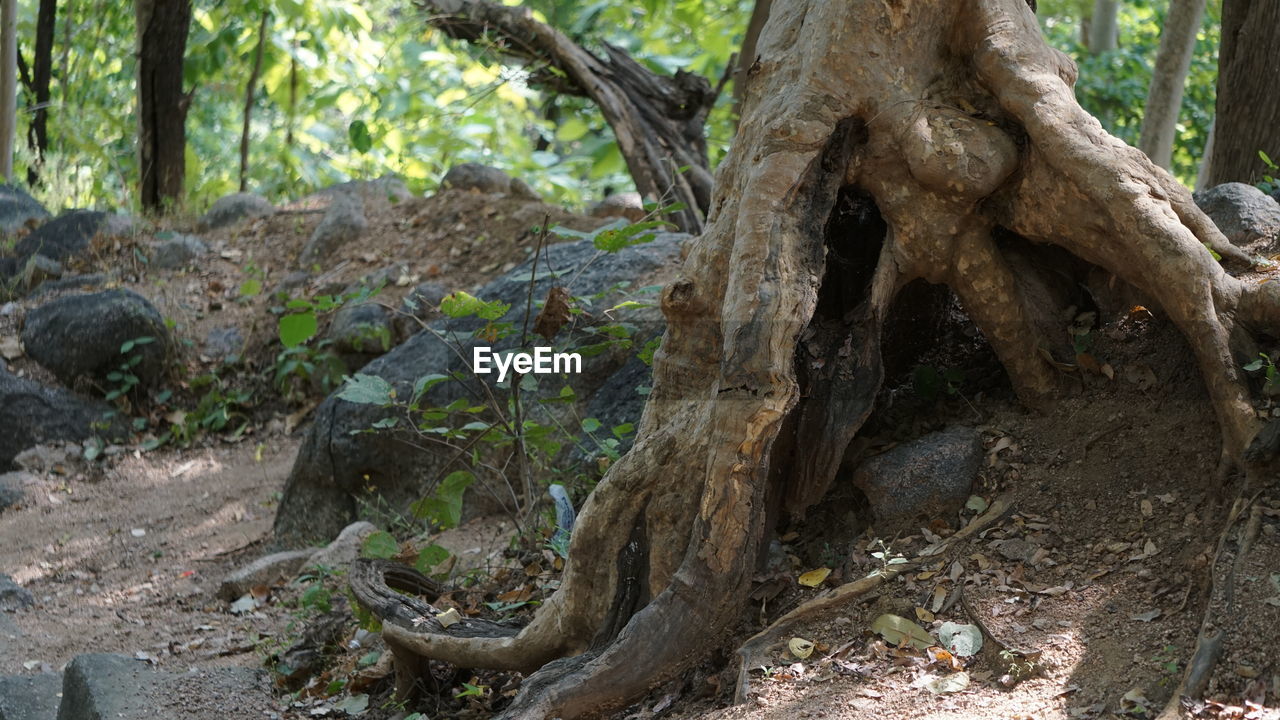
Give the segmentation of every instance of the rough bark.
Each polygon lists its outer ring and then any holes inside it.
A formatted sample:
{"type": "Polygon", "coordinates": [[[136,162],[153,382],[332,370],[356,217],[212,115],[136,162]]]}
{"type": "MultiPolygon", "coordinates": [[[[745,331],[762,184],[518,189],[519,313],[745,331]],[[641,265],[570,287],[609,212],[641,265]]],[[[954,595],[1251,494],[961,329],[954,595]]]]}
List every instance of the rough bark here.
{"type": "MultiPolygon", "coordinates": [[[[33,151],[37,161],[42,160],[49,147],[48,132],[48,120],[51,95],[52,65],[53,57],[52,52],[56,21],[57,0],[40,0],[37,14],[36,31],[30,92],[34,103],[28,135],[28,145],[33,151]]],[[[34,165],[28,168],[28,184],[35,185],[39,180],[39,169],[34,165]]]]}
{"type": "MultiPolygon", "coordinates": [[[[992,346],[1020,397],[1035,405],[1051,400],[1059,383],[1022,282],[992,234],[1060,248],[1146,291],[1185,335],[1195,353],[1222,430],[1222,468],[1239,467],[1259,424],[1229,343],[1254,331],[1280,331],[1280,288],[1248,283],[1226,274],[1205,245],[1244,267],[1250,260],[1230,246],[1177,182],[1139,151],[1108,135],[1074,100],[1074,63],[1043,43],[1035,18],[1022,0],[774,0],[735,143],[718,172],[707,230],[691,249],[682,276],[663,290],[662,306],[670,325],[654,362],[654,381],[634,448],[614,464],[589,498],[576,524],[561,588],[516,635],[495,632],[463,639],[422,624],[388,624],[387,640],[409,658],[399,690],[412,692],[413,668],[424,659],[532,671],[504,718],[580,717],[629,702],[722,644],[738,616],[776,502],[798,513],[830,486],[838,457],[873,403],[880,381],[879,328],[896,293],[916,278],[950,286],[992,346]],[[866,198],[885,225],[839,218],[849,197],[866,198]]],[[[385,592],[376,572],[355,579],[356,595],[383,619],[422,611],[410,598],[385,592]]]]}
{"type": "Polygon", "coordinates": [[[743,103],[754,63],[758,57],[757,48],[760,34],[769,16],[772,0],[755,0],[737,60],[737,66],[733,75],[734,84],[733,91],[734,115],[740,117],[743,103]]]}
{"type": "Polygon", "coordinates": [[[183,91],[183,63],[192,10],[190,0],[135,0],[138,40],[137,86],[138,100],[138,148],[140,179],[140,203],[148,211],[165,212],[181,202],[185,175],[185,118],[192,97],[183,91]]]}
{"type": "Polygon", "coordinates": [[[1185,83],[1205,5],[1205,0],[1171,0],[1164,23],[1144,113],[1139,146],[1158,166],[1167,170],[1171,169],[1171,160],[1175,131],[1185,83]]]}
{"type": "Polygon", "coordinates": [[[1219,58],[1215,128],[1216,136],[1210,168],[1210,186],[1232,181],[1250,183],[1258,182],[1269,171],[1258,155],[1260,149],[1274,159],[1280,157],[1280,136],[1276,131],[1276,122],[1280,115],[1280,3],[1273,0],[1224,0],[1222,15],[1222,40],[1219,58]]]}
{"type": "Polygon", "coordinates": [[[0,176],[6,183],[13,179],[13,158],[16,129],[17,85],[17,42],[16,33],[17,11],[17,0],[0,0],[0,176]]]}
{"type": "Polygon", "coordinates": [[[703,125],[717,95],[705,77],[682,71],[671,77],[655,75],[615,46],[605,44],[605,58],[595,55],[555,29],[535,19],[527,8],[512,7],[484,0],[416,0],[429,22],[452,37],[469,41],[486,40],[497,45],[505,55],[532,67],[530,82],[543,85],[555,91],[587,97],[597,104],[613,131],[639,194],[661,204],[681,203],[686,207],[669,216],[682,231],[700,233],[710,204],[712,179],[708,164],[703,125]]]}
{"type": "Polygon", "coordinates": [[[239,187],[240,192],[246,192],[247,184],[250,144],[250,129],[253,103],[258,80],[261,70],[269,25],[270,14],[264,10],[261,17],[257,43],[254,53],[254,60],[250,75],[246,83],[245,97],[242,132],[240,143],[240,164],[239,187]]]}

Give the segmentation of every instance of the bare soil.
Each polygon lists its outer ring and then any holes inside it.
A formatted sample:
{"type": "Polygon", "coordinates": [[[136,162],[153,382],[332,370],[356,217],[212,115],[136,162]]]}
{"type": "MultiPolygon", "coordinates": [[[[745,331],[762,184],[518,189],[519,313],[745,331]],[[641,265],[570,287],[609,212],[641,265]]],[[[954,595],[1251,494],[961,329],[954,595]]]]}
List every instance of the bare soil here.
{"type": "MultiPolygon", "coordinates": [[[[1093,357],[1111,373],[1077,376],[1077,390],[1047,413],[1028,413],[1002,392],[962,392],[931,409],[933,424],[953,419],[981,426],[989,458],[974,493],[986,501],[1008,498],[1015,511],[994,527],[848,605],[797,625],[793,634],[817,645],[804,660],[781,644],[768,662],[751,668],[748,703],[732,707],[737,644],[809,598],[882,567],[886,559],[873,557],[875,528],[861,528],[856,507],[836,506],[850,493],[841,487],[783,546],[782,565],[759,578],[777,587],[748,602],[737,635],[708,650],[712,658],[616,716],[623,718],[1046,718],[1153,717],[1177,687],[1209,602],[1225,617],[1226,645],[1210,683],[1204,717],[1280,718],[1280,562],[1280,492],[1274,484],[1257,492],[1220,557],[1216,548],[1238,488],[1214,483],[1219,433],[1185,343],[1159,319],[1137,314],[1099,330],[1093,357]],[[879,615],[893,612],[931,629],[944,621],[971,623],[970,609],[999,643],[1037,657],[1034,675],[1006,688],[994,644],[974,659],[931,661],[928,652],[893,647],[868,629],[879,615]],[[841,545],[814,541],[848,513],[859,534],[841,545]],[[1232,596],[1207,585],[1216,556],[1219,569],[1235,564],[1232,596]],[[967,688],[938,696],[922,685],[934,678],[957,678],[967,672],[967,688]],[[819,589],[799,585],[799,574],[824,566],[834,571],[819,589]],[[1255,519],[1248,553],[1239,548],[1250,515],[1255,519]]],[[[297,424],[310,401],[263,400],[249,432],[235,442],[209,437],[190,448],[123,452],[93,466],[73,465],[31,475],[25,504],[0,514],[0,569],[35,594],[37,608],[8,615],[0,625],[0,674],[56,671],[80,652],[122,652],[172,669],[259,665],[299,637],[309,618],[297,585],[275,588],[253,612],[235,616],[215,592],[226,573],[267,553],[275,504],[299,445],[297,424]]],[[[307,293],[352,284],[375,269],[394,268],[384,300],[392,305],[420,279],[439,278],[447,287],[468,288],[525,258],[546,218],[585,230],[600,223],[532,202],[450,191],[435,197],[368,209],[370,233],[308,281],[307,293]]],[[[237,372],[261,373],[275,351],[269,294],[243,298],[242,282],[258,276],[268,290],[288,273],[320,214],[299,212],[244,223],[206,236],[216,257],[190,272],[159,273],[128,264],[128,243],[105,244],[90,265],[124,267],[124,283],[151,298],[195,345],[185,359],[188,375],[214,367],[198,346],[210,328],[236,326],[251,338],[251,362],[237,372]]],[[[509,553],[510,523],[487,517],[439,539],[459,558],[453,572],[477,582],[450,600],[466,612],[492,612],[486,602],[521,606],[554,591],[557,565],[550,553],[509,553]]],[[[392,680],[386,662],[360,663],[377,643],[362,636],[362,645],[333,660],[336,667],[297,698],[282,694],[274,712],[304,718],[345,698],[329,681],[346,680],[374,698],[365,718],[404,714],[386,703],[392,680]]],[[[441,673],[446,680],[430,716],[487,718],[515,692],[518,677],[441,673]],[[479,697],[458,697],[465,683],[478,687],[479,697]]],[[[911,557],[974,518],[969,509],[906,537],[884,538],[890,556],[911,557]]],[[[42,370],[21,358],[12,367],[42,378],[42,370]]],[[[342,642],[356,639],[350,624],[342,642]]]]}

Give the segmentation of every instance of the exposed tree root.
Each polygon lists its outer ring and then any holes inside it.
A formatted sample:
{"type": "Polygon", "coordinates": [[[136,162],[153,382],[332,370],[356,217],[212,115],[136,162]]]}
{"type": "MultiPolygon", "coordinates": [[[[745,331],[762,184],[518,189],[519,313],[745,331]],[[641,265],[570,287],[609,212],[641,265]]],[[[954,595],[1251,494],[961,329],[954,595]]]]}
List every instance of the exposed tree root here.
{"type": "MultiPolygon", "coordinates": [[[[952,287],[1006,369],[1015,390],[1029,405],[1046,405],[1056,393],[1059,378],[1045,355],[1058,347],[1038,319],[1057,310],[1028,302],[1033,275],[1001,250],[1010,235],[1017,243],[1054,245],[1140,289],[1176,325],[1191,346],[1221,428],[1223,472],[1243,468],[1256,481],[1272,435],[1262,435],[1234,349],[1248,349],[1253,332],[1280,336],[1280,286],[1250,284],[1226,273],[1209,249],[1238,266],[1250,265],[1196,208],[1186,190],[1139,153],[1107,134],[1074,101],[1075,66],[1065,56],[1045,46],[1033,16],[1022,0],[774,0],[751,73],[738,138],[718,172],[706,233],[692,246],[682,277],[665,288],[661,304],[670,324],[654,363],[654,383],[634,448],[609,470],[579,515],[561,588],[520,632],[490,624],[437,627],[428,604],[367,591],[356,596],[384,621],[384,635],[413,674],[414,656],[468,665],[533,671],[506,718],[577,717],[627,704],[720,644],[742,609],[757,553],[780,503],[797,514],[829,488],[840,455],[865,418],[881,382],[879,327],[896,292],[917,278],[952,287]],[[849,187],[868,196],[885,228],[882,238],[846,237],[830,219],[840,193],[849,187]],[[875,257],[846,270],[831,257],[875,257]],[[637,529],[643,530],[643,553],[633,552],[637,529]]],[[[498,27],[505,18],[479,16],[483,0],[429,0],[460,19],[461,36],[498,27]]],[[[363,565],[358,581],[392,578],[385,566],[363,565]]],[[[841,597],[864,591],[856,582],[841,597]]]]}

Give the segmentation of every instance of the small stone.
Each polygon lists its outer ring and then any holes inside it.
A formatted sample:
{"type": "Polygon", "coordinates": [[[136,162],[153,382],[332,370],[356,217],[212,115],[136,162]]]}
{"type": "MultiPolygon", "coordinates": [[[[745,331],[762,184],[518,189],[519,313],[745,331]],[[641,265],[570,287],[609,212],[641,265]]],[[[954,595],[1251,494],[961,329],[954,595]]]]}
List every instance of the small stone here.
{"type": "Polygon", "coordinates": [[[0,610],[12,611],[30,608],[35,605],[35,600],[30,591],[15,582],[10,576],[0,573],[0,610]]]}
{"type": "Polygon", "coordinates": [[[200,231],[210,230],[233,224],[243,219],[263,216],[272,214],[277,210],[271,203],[261,196],[249,193],[236,193],[219,198],[199,220],[197,226],[200,231]]]}

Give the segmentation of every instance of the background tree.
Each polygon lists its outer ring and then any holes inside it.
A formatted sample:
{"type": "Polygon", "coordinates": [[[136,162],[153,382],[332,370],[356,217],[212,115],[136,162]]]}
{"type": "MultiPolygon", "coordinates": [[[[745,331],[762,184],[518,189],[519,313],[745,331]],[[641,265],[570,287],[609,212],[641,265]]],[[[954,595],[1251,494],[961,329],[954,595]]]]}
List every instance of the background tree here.
{"type": "Polygon", "coordinates": [[[1269,0],[1224,0],[1222,15],[1222,41],[1217,88],[1217,117],[1215,123],[1215,138],[1208,179],[1209,186],[1234,181],[1256,183],[1267,169],[1258,154],[1260,150],[1275,158],[1280,156],[1280,135],[1277,131],[1277,120],[1280,116],[1280,3],[1269,0]]]}
{"type": "Polygon", "coordinates": [[[143,208],[157,212],[168,211],[183,199],[186,148],[185,121],[192,96],[183,90],[183,64],[192,11],[190,0],[135,0],[137,35],[138,148],[140,181],[139,199],[143,208]]]}
{"type": "Polygon", "coordinates": [[[1143,118],[1142,131],[1138,146],[1159,166],[1168,170],[1172,168],[1172,153],[1175,137],[1175,131],[1183,95],[1183,88],[1203,15],[1205,0],[1171,0],[1162,33],[1143,118]]]}
{"type": "Polygon", "coordinates": [[[53,63],[53,44],[56,25],[57,0],[40,0],[36,18],[35,40],[28,92],[31,99],[30,112],[30,124],[28,128],[28,145],[33,155],[33,161],[28,165],[27,174],[29,184],[34,186],[39,180],[39,167],[49,146],[48,125],[53,63]]]}
{"type": "Polygon", "coordinates": [[[1087,45],[1090,52],[1094,54],[1100,54],[1117,49],[1119,37],[1118,22],[1120,0],[1095,0],[1091,15],[1089,16],[1087,45]]]}
{"type": "Polygon", "coordinates": [[[0,178],[7,182],[13,179],[14,144],[17,126],[17,40],[16,33],[17,13],[16,0],[0,0],[0,178]]]}
{"type": "Polygon", "coordinates": [[[1220,478],[1240,467],[1260,481],[1244,453],[1259,427],[1245,381],[1233,358],[1233,340],[1247,345],[1250,332],[1280,333],[1280,286],[1244,283],[1227,274],[1211,251],[1242,268],[1251,264],[1194,205],[1188,191],[1140,152],[1106,133],[1074,100],[1075,64],[1043,42],[1035,17],[1022,0],[916,0],[907,2],[775,0],[759,44],[760,66],[749,84],[738,136],[718,173],[708,228],[692,247],[682,275],[662,291],[668,328],[654,362],[654,381],[634,447],[612,466],[585,504],[574,533],[561,588],[517,635],[511,628],[472,620],[443,628],[432,606],[389,589],[415,586],[413,571],[361,560],[351,574],[356,597],[382,619],[384,636],[396,656],[400,690],[410,690],[424,658],[531,672],[506,718],[578,717],[623,704],[700,658],[739,618],[771,516],[802,512],[828,489],[848,444],[872,409],[883,378],[881,327],[896,294],[917,278],[951,287],[993,348],[1019,397],[1032,406],[1051,403],[1060,378],[1040,348],[1055,348],[1038,319],[1061,316],[1056,302],[1029,303],[1038,273],[1011,269],[1018,256],[1052,244],[1140,289],[1156,301],[1192,347],[1223,435],[1220,478]]]}

